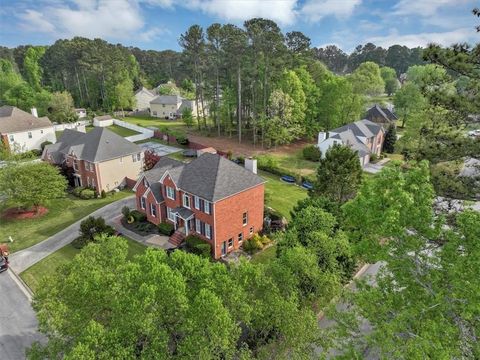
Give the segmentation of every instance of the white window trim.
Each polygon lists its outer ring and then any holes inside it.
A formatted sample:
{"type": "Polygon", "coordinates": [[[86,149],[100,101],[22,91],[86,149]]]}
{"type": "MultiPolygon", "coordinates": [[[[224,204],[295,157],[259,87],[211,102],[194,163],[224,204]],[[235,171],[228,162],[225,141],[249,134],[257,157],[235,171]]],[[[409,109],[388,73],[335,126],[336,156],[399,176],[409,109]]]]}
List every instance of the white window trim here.
{"type": "Polygon", "coordinates": [[[170,221],[175,222],[176,220],[175,215],[173,213],[171,208],[167,207],[167,217],[170,221]]]}
{"type": "Polygon", "coordinates": [[[142,209],[145,210],[146,210],[146,198],[142,196],[140,199],[140,204],[142,209]]]}
{"type": "Polygon", "coordinates": [[[252,227],[254,226],[250,227],[249,233],[251,236],[254,232],[254,227],[252,227]]]}
{"type": "Polygon", "coordinates": [[[201,224],[199,219],[195,219],[195,230],[199,235],[201,232],[201,224]]]}
{"type": "Polygon", "coordinates": [[[199,197],[194,195],[194,208],[198,210],[200,210],[200,199],[199,197]]]}
{"type": "Polygon", "coordinates": [[[242,213],[242,222],[243,226],[247,226],[248,224],[248,212],[243,212],[245,213],[242,213]],[[244,217],[243,214],[247,214],[246,215],[246,219],[244,221],[244,217]]]}
{"type": "Polygon", "coordinates": [[[207,214],[211,214],[211,206],[212,206],[211,202],[204,200],[204,212],[207,214]],[[207,203],[208,205],[208,212],[207,212],[206,208],[207,210],[207,203]]]}
{"type": "Polygon", "coordinates": [[[182,203],[183,207],[190,209],[191,207],[190,202],[191,200],[189,195],[185,193],[184,193],[182,197],[182,203]],[[188,206],[186,205],[186,201],[184,200],[188,199],[188,206]]]}
{"type": "Polygon", "coordinates": [[[237,239],[239,243],[243,242],[243,232],[241,233],[239,233],[237,239]]]}
{"type": "Polygon", "coordinates": [[[234,238],[231,238],[227,240],[227,245],[228,249],[232,248],[234,245],[234,238]],[[230,240],[232,240],[232,245],[228,244],[230,243],[230,240]]]}
{"type": "Polygon", "coordinates": [[[152,217],[156,217],[156,209],[154,204],[152,203],[150,203],[150,213],[152,217]],[[155,208],[155,215],[154,213],[153,209],[154,210],[155,208]]]}
{"type": "Polygon", "coordinates": [[[205,236],[209,239],[211,239],[211,226],[207,223],[205,223],[205,236]]]}
{"type": "Polygon", "coordinates": [[[172,198],[169,193],[169,189],[171,189],[174,195],[175,193],[175,191],[172,187],[166,186],[166,192],[167,198],[172,199],[170,200],[175,200],[175,195],[172,198]]]}

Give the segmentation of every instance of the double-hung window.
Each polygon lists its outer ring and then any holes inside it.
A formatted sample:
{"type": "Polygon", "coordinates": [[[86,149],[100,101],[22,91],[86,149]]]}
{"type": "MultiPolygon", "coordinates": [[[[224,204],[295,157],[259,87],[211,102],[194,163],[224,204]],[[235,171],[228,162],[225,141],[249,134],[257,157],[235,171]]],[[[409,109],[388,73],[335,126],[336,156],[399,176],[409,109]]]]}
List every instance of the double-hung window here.
{"type": "Polygon", "coordinates": [[[186,194],[183,194],[183,206],[190,209],[190,196],[186,194]]]}
{"type": "Polygon", "coordinates": [[[230,238],[228,241],[228,245],[229,249],[231,247],[233,247],[234,241],[233,243],[233,238],[230,238]]]}
{"type": "Polygon", "coordinates": [[[166,194],[169,199],[175,200],[175,192],[173,188],[166,186],[166,194]]]}
{"type": "Polygon", "coordinates": [[[172,210],[171,208],[167,207],[167,216],[170,221],[175,222],[176,220],[175,215],[172,210]]]}
{"type": "Polygon", "coordinates": [[[32,139],[32,132],[28,132],[28,138],[31,139],[32,139]]]}
{"type": "Polygon", "coordinates": [[[198,196],[194,196],[194,205],[195,209],[199,210],[200,208],[200,198],[198,196]]]}
{"type": "Polygon", "coordinates": [[[141,153],[136,153],[138,154],[133,154],[132,157],[132,161],[135,162],[140,161],[141,159],[141,153]]]}
{"type": "Polygon", "coordinates": [[[150,203],[150,210],[151,216],[156,217],[157,215],[157,211],[155,205],[152,203],[150,203]]]}
{"type": "Polygon", "coordinates": [[[146,201],[145,197],[141,197],[140,200],[141,204],[141,208],[145,210],[146,208],[146,201]]]}
{"type": "Polygon", "coordinates": [[[10,135],[9,137],[9,141],[12,142],[14,141],[14,135],[10,135]]]}
{"type": "Polygon", "coordinates": [[[201,232],[201,221],[199,219],[195,219],[195,231],[200,234],[201,232]]]}
{"type": "Polygon", "coordinates": [[[238,236],[238,241],[240,244],[243,240],[243,233],[239,233],[238,236]]]}
{"type": "Polygon", "coordinates": [[[243,214],[242,220],[243,226],[246,226],[248,222],[248,214],[249,213],[245,212],[243,214]]]}
{"type": "Polygon", "coordinates": [[[211,214],[211,203],[207,201],[205,201],[204,204],[204,212],[207,214],[211,214]]]}
{"type": "Polygon", "coordinates": [[[205,223],[205,236],[209,239],[211,239],[211,226],[209,224],[205,223]]]}

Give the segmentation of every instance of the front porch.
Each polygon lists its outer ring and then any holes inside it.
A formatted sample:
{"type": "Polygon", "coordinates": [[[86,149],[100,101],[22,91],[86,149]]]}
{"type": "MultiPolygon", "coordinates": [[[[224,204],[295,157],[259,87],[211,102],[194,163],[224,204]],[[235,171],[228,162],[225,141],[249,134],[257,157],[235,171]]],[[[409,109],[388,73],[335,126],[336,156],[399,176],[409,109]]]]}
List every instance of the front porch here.
{"type": "Polygon", "coordinates": [[[182,207],[178,207],[172,210],[172,214],[174,214],[175,218],[174,224],[175,232],[170,237],[169,242],[175,246],[179,246],[185,239],[189,235],[194,231],[194,223],[195,225],[194,213],[190,210],[186,208],[182,207]]]}

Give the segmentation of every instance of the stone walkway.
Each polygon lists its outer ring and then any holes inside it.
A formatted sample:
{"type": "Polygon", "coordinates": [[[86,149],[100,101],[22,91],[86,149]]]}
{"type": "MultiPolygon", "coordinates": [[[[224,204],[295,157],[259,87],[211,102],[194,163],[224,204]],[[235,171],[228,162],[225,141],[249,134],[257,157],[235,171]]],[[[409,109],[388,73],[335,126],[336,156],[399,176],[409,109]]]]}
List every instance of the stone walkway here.
{"type": "Polygon", "coordinates": [[[368,173],[375,174],[381,171],[385,165],[385,164],[389,162],[390,160],[389,158],[385,158],[375,163],[369,163],[363,167],[363,170],[368,173]]]}

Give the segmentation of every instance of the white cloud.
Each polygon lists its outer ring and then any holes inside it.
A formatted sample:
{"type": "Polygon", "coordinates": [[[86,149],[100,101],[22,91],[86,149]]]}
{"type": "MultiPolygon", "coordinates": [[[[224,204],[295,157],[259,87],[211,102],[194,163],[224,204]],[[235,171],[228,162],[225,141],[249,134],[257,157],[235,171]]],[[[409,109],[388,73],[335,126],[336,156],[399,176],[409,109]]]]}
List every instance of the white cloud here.
{"type": "Polygon", "coordinates": [[[47,20],[45,18],[43,14],[37,11],[33,10],[27,10],[19,16],[23,21],[22,27],[27,30],[49,33],[54,32],[55,26],[47,20]]]}
{"type": "MultiPolygon", "coordinates": [[[[22,20],[24,28],[49,33],[62,37],[84,36],[90,38],[125,39],[139,38],[145,41],[151,41],[164,31],[156,27],[152,28],[146,28],[139,4],[136,0],[73,0],[73,3],[65,3],[54,6],[46,6],[39,11],[27,10],[19,16],[22,20]]],[[[169,0],[157,0],[158,4],[168,5],[169,0]]]]}
{"type": "Polygon", "coordinates": [[[471,0],[401,0],[393,7],[395,15],[413,15],[423,17],[427,17],[432,16],[436,14],[438,10],[444,9],[448,7],[457,6],[463,3],[475,2],[471,0]]]}
{"type": "Polygon", "coordinates": [[[399,35],[398,31],[394,30],[388,36],[381,36],[371,37],[365,40],[364,43],[371,42],[378,46],[381,46],[385,48],[395,44],[403,45],[409,47],[425,46],[431,43],[439,44],[445,46],[449,46],[455,43],[468,41],[474,33],[471,27],[466,27],[450,31],[444,32],[434,32],[399,35]]]}
{"type": "Polygon", "coordinates": [[[261,17],[270,19],[285,25],[294,23],[296,15],[295,9],[297,4],[297,0],[232,0],[228,1],[222,0],[188,0],[181,5],[190,10],[199,10],[210,15],[216,16],[228,21],[242,21],[256,17],[261,17]]]}
{"type": "Polygon", "coordinates": [[[300,15],[305,18],[309,21],[313,22],[318,21],[325,17],[330,16],[334,16],[340,18],[347,18],[351,16],[355,8],[356,7],[361,4],[362,0],[345,0],[341,1],[337,0],[308,0],[303,6],[300,11],[300,15]]]}

